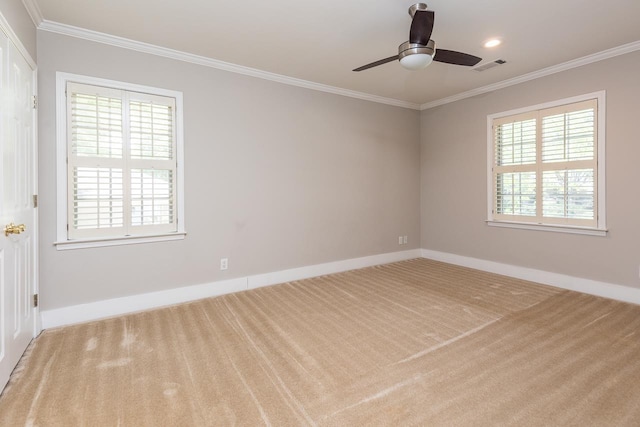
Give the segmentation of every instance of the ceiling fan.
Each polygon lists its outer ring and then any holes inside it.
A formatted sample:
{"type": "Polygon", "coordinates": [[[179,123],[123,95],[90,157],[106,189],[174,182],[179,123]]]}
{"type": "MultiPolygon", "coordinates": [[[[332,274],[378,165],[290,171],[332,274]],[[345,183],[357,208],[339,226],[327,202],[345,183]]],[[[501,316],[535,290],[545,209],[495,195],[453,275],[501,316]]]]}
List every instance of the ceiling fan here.
{"type": "Polygon", "coordinates": [[[483,59],[466,53],[442,49],[436,49],[434,41],[430,39],[432,33],[434,22],[434,12],[427,9],[427,5],[423,3],[418,3],[411,6],[408,11],[413,20],[410,29],[409,41],[402,43],[398,49],[398,55],[379,60],[352,70],[358,72],[390,62],[398,60],[403,67],[410,70],[418,70],[426,67],[433,61],[466,66],[474,66],[483,59]]]}

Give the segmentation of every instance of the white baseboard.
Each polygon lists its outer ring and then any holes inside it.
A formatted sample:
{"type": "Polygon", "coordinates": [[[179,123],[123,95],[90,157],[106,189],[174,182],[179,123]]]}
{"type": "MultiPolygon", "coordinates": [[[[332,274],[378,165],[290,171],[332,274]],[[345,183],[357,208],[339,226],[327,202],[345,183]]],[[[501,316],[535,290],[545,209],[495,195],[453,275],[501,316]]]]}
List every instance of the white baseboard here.
{"type": "Polygon", "coordinates": [[[449,263],[566,289],[636,304],[640,304],[640,289],[522,267],[448,253],[424,249],[414,249],[405,251],[389,253],[320,264],[192,286],[93,302],[40,312],[42,328],[46,329],[91,321],[200,299],[297,280],[409,259],[421,257],[449,263]]]}
{"type": "Polygon", "coordinates": [[[409,259],[421,257],[421,249],[389,253],[320,264],[275,272],[250,276],[198,285],[175,288],[167,290],[98,301],[50,310],[40,311],[42,328],[46,329],[91,321],[201,299],[281,283],[377,265],[409,259]]]}
{"type": "Polygon", "coordinates": [[[421,250],[418,249],[390,253],[321,264],[269,273],[251,276],[248,277],[248,288],[251,289],[281,283],[329,274],[362,268],[421,257],[421,250]]]}
{"type": "Polygon", "coordinates": [[[161,291],[135,295],[70,306],[51,310],[45,310],[41,312],[42,328],[46,329],[80,323],[166,306],[239,291],[246,289],[247,278],[238,278],[199,285],[177,288],[161,291]]]}
{"type": "Polygon", "coordinates": [[[448,263],[512,277],[584,293],[636,304],[640,304],[640,289],[604,282],[581,278],[555,273],[485,260],[432,250],[421,249],[422,257],[448,263]]]}

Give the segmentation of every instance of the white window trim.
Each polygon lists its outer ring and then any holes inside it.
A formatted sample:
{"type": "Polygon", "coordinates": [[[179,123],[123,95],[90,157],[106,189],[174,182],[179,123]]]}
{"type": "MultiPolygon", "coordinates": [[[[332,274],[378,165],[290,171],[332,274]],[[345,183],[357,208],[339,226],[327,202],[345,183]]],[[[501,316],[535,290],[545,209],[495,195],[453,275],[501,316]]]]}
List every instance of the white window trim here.
{"type": "Polygon", "coordinates": [[[493,114],[487,116],[487,225],[497,227],[556,232],[602,236],[606,236],[608,231],[606,227],[606,180],[605,141],[606,133],[605,129],[606,119],[606,92],[603,90],[550,102],[493,114]],[[494,219],[493,210],[494,202],[493,179],[492,169],[494,160],[493,155],[494,136],[492,127],[494,120],[504,117],[530,112],[588,100],[597,99],[597,168],[597,227],[581,227],[560,225],[540,224],[512,221],[498,220],[494,219]]]}
{"type": "Polygon", "coordinates": [[[56,72],[56,114],[57,190],[57,239],[54,244],[58,250],[62,250],[145,243],[179,240],[186,236],[184,216],[184,170],[183,101],[181,92],[129,83],[62,72],[56,72]],[[107,238],[94,238],[69,240],[67,232],[67,216],[68,202],[67,179],[67,110],[65,93],[67,82],[72,82],[105,87],[111,87],[123,90],[146,93],[175,98],[176,106],[176,143],[177,169],[176,174],[177,184],[176,206],[177,214],[177,231],[170,233],[159,233],[155,235],[113,237],[107,238]]]}

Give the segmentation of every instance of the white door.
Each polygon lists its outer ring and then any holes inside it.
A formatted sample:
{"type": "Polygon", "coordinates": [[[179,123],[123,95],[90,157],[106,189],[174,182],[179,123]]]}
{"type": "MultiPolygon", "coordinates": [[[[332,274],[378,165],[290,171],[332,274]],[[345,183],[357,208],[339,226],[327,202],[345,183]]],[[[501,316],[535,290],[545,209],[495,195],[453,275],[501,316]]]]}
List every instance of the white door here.
{"type": "Polygon", "coordinates": [[[35,181],[34,108],[34,71],[0,27],[0,176],[2,180],[0,186],[0,391],[4,388],[12,371],[35,333],[34,291],[35,285],[36,240],[35,227],[36,210],[34,206],[35,181]]]}

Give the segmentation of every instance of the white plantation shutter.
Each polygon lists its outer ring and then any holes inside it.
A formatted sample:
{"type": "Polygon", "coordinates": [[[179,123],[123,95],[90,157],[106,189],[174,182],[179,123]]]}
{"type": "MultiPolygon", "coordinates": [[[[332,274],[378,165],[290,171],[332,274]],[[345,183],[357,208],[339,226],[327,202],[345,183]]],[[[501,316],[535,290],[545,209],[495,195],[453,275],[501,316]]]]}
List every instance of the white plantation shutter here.
{"type": "Polygon", "coordinates": [[[143,169],[131,169],[132,220],[132,226],[139,226],[172,224],[174,215],[173,196],[173,170],[143,169]]]}
{"type": "Polygon", "coordinates": [[[498,120],[494,125],[495,150],[494,163],[494,180],[496,195],[496,212],[500,215],[508,215],[514,218],[536,216],[536,171],[537,153],[536,134],[536,119],[534,114],[526,114],[498,120]]]}
{"type": "Polygon", "coordinates": [[[161,232],[176,231],[175,198],[176,147],[175,130],[175,103],[173,98],[137,93],[131,93],[129,97],[130,147],[130,166],[128,173],[130,188],[130,224],[136,235],[146,231],[161,232]]]}
{"type": "Polygon", "coordinates": [[[68,239],[74,239],[152,235],[177,231],[176,198],[176,166],[175,98],[166,97],[69,82],[67,88],[68,164],[68,239]]]}
{"type": "MultiPolygon", "coordinates": [[[[124,228],[123,179],[122,168],[83,167],[74,165],[71,170],[73,175],[71,180],[73,199],[73,205],[71,211],[71,221],[73,234],[82,235],[82,230],[102,230],[102,235],[111,234],[109,230],[124,228]]],[[[91,231],[89,234],[98,234],[91,231]]]]}
{"type": "Polygon", "coordinates": [[[130,122],[131,155],[132,159],[151,159],[172,160],[174,153],[173,112],[174,108],[173,103],[167,103],[167,98],[148,95],[136,94],[136,98],[129,102],[130,109],[129,114],[130,122]]]}
{"type": "Polygon", "coordinates": [[[597,98],[584,101],[493,119],[493,126],[493,219],[500,220],[555,225],[564,225],[595,228],[597,224],[598,143],[597,138],[597,98]]]}

